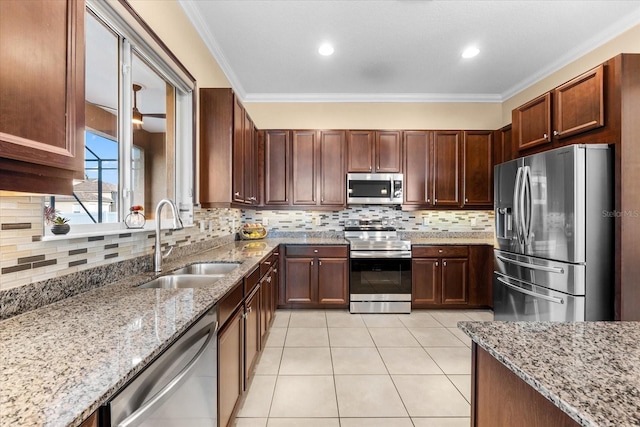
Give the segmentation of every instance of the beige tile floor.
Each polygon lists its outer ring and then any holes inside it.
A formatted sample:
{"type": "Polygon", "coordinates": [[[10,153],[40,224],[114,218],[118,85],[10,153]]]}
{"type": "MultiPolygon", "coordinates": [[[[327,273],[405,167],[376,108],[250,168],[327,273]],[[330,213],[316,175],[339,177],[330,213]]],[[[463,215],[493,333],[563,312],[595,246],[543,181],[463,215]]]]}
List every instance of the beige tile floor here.
{"type": "Polygon", "coordinates": [[[248,427],[469,427],[470,405],[471,342],[455,325],[460,320],[493,320],[493,312],[484,310],[442,311],[415,310],[409,315],[381,314],[352,314],[342,310],[278,310],[264,350],[256,367],[255,375],[236,420],[236,426],[248,427]]]}

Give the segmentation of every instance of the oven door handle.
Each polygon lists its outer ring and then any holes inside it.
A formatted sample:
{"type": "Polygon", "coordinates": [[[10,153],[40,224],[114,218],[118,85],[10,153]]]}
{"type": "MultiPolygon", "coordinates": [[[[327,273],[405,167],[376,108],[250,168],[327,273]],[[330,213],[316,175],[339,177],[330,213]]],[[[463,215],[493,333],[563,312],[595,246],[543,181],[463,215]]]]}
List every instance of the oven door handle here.
{"type": "Polygon", "coordinates": [[[203,355],[205,350],[209,345],[211,341],[216,335],[219,326],[217,321],[213,324],[209,325],[209,330],[208,335],[204,343],[196,354],[186,366],[165,386],[148,401],[142,406],[137,409],[125,419],[117,425],[120,427],[130,427],[139,425],[146,413],[154,409],[168,398],[171,392],[177,387],[189,376],[196,365],[203,355]]]}
{"type": "Polygon", "coordinates": [[[350,257],[360,259],[365,258],[378,259],[376,258],[398,259],[411,259],[411,251],[350,251],[350,257]]]}

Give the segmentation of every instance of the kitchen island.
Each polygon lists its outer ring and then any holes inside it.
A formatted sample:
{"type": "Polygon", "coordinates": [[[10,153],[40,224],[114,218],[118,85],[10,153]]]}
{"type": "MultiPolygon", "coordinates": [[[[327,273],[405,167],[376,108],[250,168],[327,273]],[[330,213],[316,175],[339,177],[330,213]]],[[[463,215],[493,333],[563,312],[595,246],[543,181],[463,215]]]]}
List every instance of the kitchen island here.
{"type": "Polygon", "coordinates": [[[472,425],[567,426],[640,426],[640,322],[588,322],[566,323],[536,322],[460,322],[457,326],[473,339],[472,354],[472,425]]]}

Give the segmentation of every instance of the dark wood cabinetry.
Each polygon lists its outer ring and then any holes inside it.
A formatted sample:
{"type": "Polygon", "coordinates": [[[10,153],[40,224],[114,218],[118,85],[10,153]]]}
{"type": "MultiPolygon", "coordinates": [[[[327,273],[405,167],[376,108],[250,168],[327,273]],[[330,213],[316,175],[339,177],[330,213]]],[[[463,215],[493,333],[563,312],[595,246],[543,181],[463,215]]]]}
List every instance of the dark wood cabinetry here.
{"type": "Polygon", "coordinates": [[[264,132],[264,204],[270,206],[285,206],[289,205],[290,178],[290,132],[282,130],[268,130],[264,132]]]}
{"type": "Polygon", "coordinates": [[[226,426],[230,425],[243,391],[244,367],[244,307],[238,307],[233,313],[228,321],[220,330],[218,334],[218,414],[219,426],[226,426]]]}
{"type": "Polygon", "coordinates": [[[578,427],[577,423],[513,372],[475,343],[472,346],[471,427],[500,426],[545,427],[549,426],[560,427],[578,427]]]}
{"type": "Polygon", "coordinates": [[[422,308],[443,305],[457,305],[462,306],[467,305],[469,300],[468,287],[468,246],[420,246],[413,248],[412,273],[412,308],[422,308]]]}
{"type": "Polygon", "coordinates": [[[250,295],[246,298],[245,305],[244,319],[245,323],[245,344],[244,379],[245,389],[247,388],[256,362],[261,348],[261,338],[262,336],[260,323],[262,311],[260,285],[254,287],[250,295]]]}
{"type": "Polygon", "coordinates": [[[26,2],[18,1],[0,1],[0,50],[2,57],[0,64],[0,189],[5,190],[63,194],[71,194],[73,177],[84,173],[84,120],[85,114],[84,77],[84,40],[85,4],[84,0],[52,1],[39,0],[26,2]]]}
{"type": "Polygon", "coordinates": [[[345,160],[346,154],[345,131],[320,131],[319,136],[319,163],[318,168],[319,176],[318,180],[321,206],[344,206],[346,202],[345,183],[345,160]]]}
{"type": "Polygon", "coordinates": [[[431,168],[432,161],[431,142],[432,132],[428,131],[404,131],[403,155],[404,159],[404,205],[431,206],[432,179],[431,168]]]}
{"type": "Polygon", "coordinates": [[[417,245],[412,248],[412,308],[436,308],[448,307],[452,308],[475,307],[492,307],[492,291],[493,251],[490,245],[463,245],[431,246],[417,245]]]}
{"type": "Polygon", "coordinates": [[[492,209],[493,205],[493,131],[465,131],[463,135],[463,143],[464,147],[463,152],[463,206],[492,209]]]}
{"type": "Polygon", "coordinates": [[[513,110],[512,115],[514,136],[518,150],[523,151],[551,147],[551,143],[559,144],[561,140],[602,127],[605,123],[605,100],[604,85],[605,66],[603,64],[591,70],[513,110]]]}
{"type": "Polygon", "coordinates": [[[292,190],[293,194],[292,201],[292,205],[316,205],[317,200],[316,195],[317,139],[317,131],[293,131],[292,140],[292,190]]]}
{"type": "Polygon", "coordinates": [[[362,131],[347,131],[348,155],[348,163],[347,172],[384,173],[397,173],[401,172],[402,160],[402,131],[381,131],[366,130],[362,131]]]}
{"type": "Polygon", "coordinates": [[[258,134],[254,124],[231,89],[224,88],[200,89],[200,203],[204,208],[219,207],[229,207],[232,203],[240,205],[259,205],[258,146],[258,134]]]}
{"type": "Polygon", "coordinates": [[[281,302],[287,307],[325,307],[329,306],[344,307],[348,306],[348,251],[347,246],[316,246],[290,245],[285,248],[285,272],[284,297],[281,302]]]}
{"type": "Polygon", "coordinates": [[[513,159],[514,157],[512,142],[512,125],[510,124],[494,132],[494,148],[493,163],[496,165],[513,159]]]}
{"type": "Polygon", "coordinates": [[[445,206],[457,207],[461,206],[460,188],[462,140],[461,132],[457,131],[435,131],[433,138],[433,205],[442,207],[445,206]]]}

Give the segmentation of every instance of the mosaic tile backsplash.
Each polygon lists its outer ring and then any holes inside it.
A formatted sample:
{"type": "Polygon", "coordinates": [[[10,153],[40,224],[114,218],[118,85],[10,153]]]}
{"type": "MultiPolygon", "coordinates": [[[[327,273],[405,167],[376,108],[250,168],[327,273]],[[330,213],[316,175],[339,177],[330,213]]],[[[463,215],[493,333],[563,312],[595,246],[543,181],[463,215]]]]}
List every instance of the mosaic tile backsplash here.
{"type": "Polygon", "coordinates": [[[387,206],[361,206],[334,212],[320,211],[307,211],[281,210],[277,211],[265,210],[248,210],[242,212],[242,218],[244,222],[255,223],[263,223],[270,232],[313,231],[338,231],[343,229],[345,219],[353,218],[368,219],[390,219],[399,231],[410,232],[439,232],[458,233],[479,232],[494,233],[494,211],[401,211],[387,206]]]}

